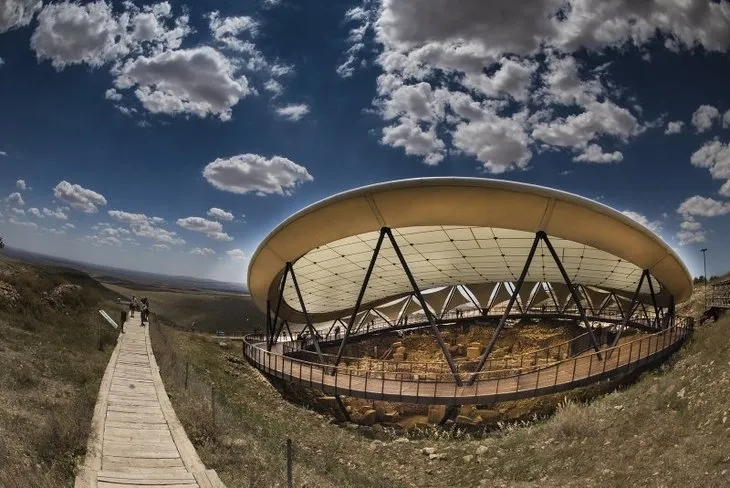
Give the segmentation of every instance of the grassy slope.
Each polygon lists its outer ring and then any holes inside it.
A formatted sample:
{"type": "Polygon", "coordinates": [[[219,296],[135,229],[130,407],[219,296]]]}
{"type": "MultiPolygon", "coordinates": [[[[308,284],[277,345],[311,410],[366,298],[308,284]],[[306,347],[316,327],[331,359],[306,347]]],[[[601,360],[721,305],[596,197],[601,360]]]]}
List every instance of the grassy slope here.
{"type": "Polygon", "coordinates": [[[132,295],[148,297],[150,302],[150,310],[184,327],[189,327],[192,322],[196,322],[196,329],[213,332],[217,330],[224,330],[228,332],[236,332],[245,328],[252,331],[256,326],[261,331],[265,330],[265,316],[255,306],[248,295],[239,295],[226,293],[173,291],[162,290],[149,287],[133,286],[125,287],[109,283],[103,285],[115,292],[128,297],[132,295]]]}
{"type": "Polygon", "coordinates": [[[699,328],[690,343],[677,355],[675,362],[656,372],[646,373],[634,386],[604,396],[588,404],[565,403],[552,418],[527,425],[507,427],[481,440],[432,437],[406,443],[387,442],[377,446],[356,431],[333,426],[323,417],[282,400],[277,391],[250,366],[226,361],[225,355],[241,357],[239,347],[227,350],[198,336],[173,331],[163,327],[155,333],[154,345],[163,366],[163,375],[176,409],[206,464],[217,469],[228,486],[280,486],[284,479],[283,448],[286,437],[293,438],[296,451],[295,486],[478,486],[540,486],[728,486],[730,482],[730,456],[726,448],[730,439],[730,333],[730,318],[699,328]],[[195,394],[186,393],[181,384],[185,361],[190,360],[198,386],[195,394]],[[210,382],[215,382],[218,393],[218,423],[211,423],[207,396],[210,382]],[[448,458],[431,462],[420,451],[425,447],[433,447],[448,458]]]}
{"type": "MultiPolygon", "coordinates": [[[[0,297],[0,440],[0,487],[56,487],[73,485],[75,463],[84,456],[88,434],[99,385],[112,348],[108,345],[103,353],[98,351],[98,305],[110,312],[114,311],[109,292],[85,274],[65,269],[11,262],[0,258],[0,281],[11,285],[20,294],[20,300],[14,305],[0,297]],[[50,291],[62,283],[78,284],[82,287],[67,294],[54,307],[41,299],[42,293],[50,291]]],[[[114,334],[105,330],[105,341],[113,342],[114,334]]]]}

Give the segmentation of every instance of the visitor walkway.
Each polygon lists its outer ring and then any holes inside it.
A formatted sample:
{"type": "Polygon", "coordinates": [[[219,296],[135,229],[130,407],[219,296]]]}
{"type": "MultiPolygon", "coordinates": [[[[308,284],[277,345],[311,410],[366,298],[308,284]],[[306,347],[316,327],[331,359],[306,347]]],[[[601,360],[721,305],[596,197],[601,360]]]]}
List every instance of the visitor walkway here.
{"type": "Polygon", "coordinates": [[[540,359],[545,351],[532,352],[504,363],[510,365],[499,369],[500,358],[494,362],[494,368],[476,373],[460,370],[459,375],[462,385],[457,384],[450,372],[445,375],[443,369],[434,374],[415,372],[412,364],[407,361],[370,361],[368,369],[350,365],[333,366],[291,357],[291,352],[298,348],[297,342],[277,342],[269,353],[266,349],[265,337],[248,335],[244,340],[244,354],[253,365],[265,373],[302,386],[315,388],[332,395],[344,395],[376,400],[412,403],[457,405],[482,404],[545,395],[588,385],[606,379],[613,379],[659,364],[680,348],[692,331],[692,319],[678,317],[677,324],[657,332],[624,339],[615,347],[602,349],[598,352],[590,350],[577,355],[553,359],[554,355],[546,354],[546,361],[524,360],[533,358],[540,359]]]}
{"type": "Polygon", "coordinates": [[[103,377],[92,421],[92,427],[84,463],[76,478],[75,488],[122,488],[160,486],[171,488],[225,488],[214,470],[206,470],[175,414],[161,379],[151,346],[148,327],[141,325],[139,313],[125,323],[103,377]]]}

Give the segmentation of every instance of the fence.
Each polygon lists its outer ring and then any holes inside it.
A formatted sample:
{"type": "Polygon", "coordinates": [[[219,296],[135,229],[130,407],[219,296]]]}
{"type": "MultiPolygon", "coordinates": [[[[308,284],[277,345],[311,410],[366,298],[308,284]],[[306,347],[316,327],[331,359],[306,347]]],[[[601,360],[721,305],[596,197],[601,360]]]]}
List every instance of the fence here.
{"type": "Polygon", "coordinates": [[[305,386],[318,388],[326,393],[389,401],[435,404],[479,404],[542,395],[585,385],[604,379],[625,374],[660,361],[678,349],[692,331],[694,321],[690,318],[678,318],[673,326],[658,332],[621,343],[616,346],[586,353],[541,365],[525,365],[523,360],[522,367],[458,373],[459,380],[468,384],[460,386],[451,374],[438,373],[433,375],[414,372],[406,362],[395,362],[394,370],[387,370],[385,361],[377,361],[375,370],[353,368],[348,365],[335,366],[285,356],[283,344],[277,343],[271,352],[266,350],[264,336],[247,336],[244,341],[244,353],[250,362],[265,373],[305,386]]]}

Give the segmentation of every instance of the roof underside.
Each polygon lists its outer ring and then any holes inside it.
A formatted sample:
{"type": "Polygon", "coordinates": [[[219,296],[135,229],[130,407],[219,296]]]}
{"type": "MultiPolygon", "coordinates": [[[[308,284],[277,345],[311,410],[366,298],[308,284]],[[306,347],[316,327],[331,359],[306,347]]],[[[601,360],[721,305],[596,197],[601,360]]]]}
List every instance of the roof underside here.
{"type": "MultiPolygon", "coordinates": [[[[266,311],[267,299],[275,309],[281,278],[287,262],[291,261],[309,318],[314,322],[330,320],[347,315],[354,305],[381,228],[390,227],[420,290],[462,284],[489,288],[489,283],[516,282],[537,232],[546,232],[573,284],[630,294],[635,290],[643,269],[649,269],[655,291],[665,306],[672,295],[678,303],[690,297],[692,289],[691,277],[676,253],[651,231],[613,209],[578,196],[542,187],[504,181],[468,178],[427,178],[377,184],[336,195],[304,209],[281,224],[262,243],[254,254],[249,267],[248,285],[256,306],[266,311]]],[[[414,292],[389,241],[385,239],[362,304],[362,308],[372,308],[414,292]]],[[[550,282],[558,286],[565,286],[558,268],[542,242],[529,269],[527,282],[550,282]]],[[[304,318],[292,281],[288,278],[279,317],[300,323],[304,318]]],[[[641,293],[647,297],[650,289],[645,281],[641,293]]]]}
{"type": "MultiPolygon", "coordinates": [[[[535,237],[533,233],[508,229],[458,226],[418,226],[391,230],[420,290],[426,290],[445,285],[516,282],[525,264],[535,237]]],[[[295,262],[293,267],[308,313],[320,314],[338,310],[345,310],[354,306],[379,236],[379,230],[341,239],[313,249],[295,262]]],[[[549,238],[572,283],[633,293],[643,272],[639,267],[604,251],[565,239],[549,238]]],[[[412,292],[410,283],[389,240],[385,238],[363,299],[364,306],[412,292]]],[[[544,243],[540,241],[526,278],[527,282],[547,282],[564,283],[559,269],[544,243]]],[[[292,280],[287,280],[284,295],[285,302],[291,309],[302,312],[292,280]]],[[[652,277],[655,292],[661,297],[664,292],[659,282],[652,277]]],[[[647,295],[651,292],[645,279],[640,293],[647,295]]]]}

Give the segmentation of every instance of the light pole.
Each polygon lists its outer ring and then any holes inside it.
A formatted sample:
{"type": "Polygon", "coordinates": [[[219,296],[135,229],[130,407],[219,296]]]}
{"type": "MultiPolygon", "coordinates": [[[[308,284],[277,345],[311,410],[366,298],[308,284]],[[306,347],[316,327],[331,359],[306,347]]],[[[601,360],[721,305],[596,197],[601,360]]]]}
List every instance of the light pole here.
{"type": "Polygon", "coordinates": [[[708,280],[707,275],[706,258],[706,254],[707,248],[704,248],[699,251],[701,251],[703,255],[704,277],[704,282],[705,286],[704,293],[704,307],[707,308],[707,292],[708,280]]]}

